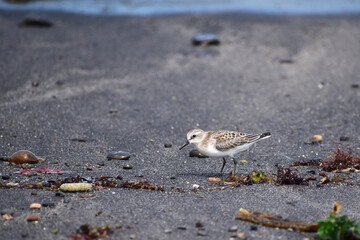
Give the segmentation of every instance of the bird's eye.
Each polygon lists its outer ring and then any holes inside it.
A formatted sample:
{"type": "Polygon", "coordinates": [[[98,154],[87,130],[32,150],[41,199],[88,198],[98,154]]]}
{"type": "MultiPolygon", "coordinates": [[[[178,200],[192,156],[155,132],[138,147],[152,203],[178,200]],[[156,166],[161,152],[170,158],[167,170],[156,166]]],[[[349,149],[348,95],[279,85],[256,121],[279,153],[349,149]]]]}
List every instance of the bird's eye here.
{"type": "Polygon", "coordinates": [[[195,138],[196,137],[195,133],[193,136],[192,134],[192,138],[195,138]]]}

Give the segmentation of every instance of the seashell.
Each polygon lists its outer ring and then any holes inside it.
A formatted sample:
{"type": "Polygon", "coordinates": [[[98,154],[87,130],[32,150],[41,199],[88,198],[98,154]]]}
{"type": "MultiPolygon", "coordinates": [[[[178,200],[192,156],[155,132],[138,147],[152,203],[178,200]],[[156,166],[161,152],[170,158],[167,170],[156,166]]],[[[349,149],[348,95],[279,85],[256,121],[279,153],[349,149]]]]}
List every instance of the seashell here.
{"type": "Polygon", "coordinates": [[[11,162],[17,164],[22,164],[26,163],[33,164],[38,163],[44,161],[44,159],[42,158],[37,157],[35,154],[27,150],[21,150],[16,152],[9,157],[2,157],[0,158],[1,160],[11,162]]]}
{"type": "Polygon", "coordinates": [[[92,188],[92,184],[88,183],[65,183],[60,186],[60,190],[66,192],[71,192],[86,191],[90,190],[92,188]]]}

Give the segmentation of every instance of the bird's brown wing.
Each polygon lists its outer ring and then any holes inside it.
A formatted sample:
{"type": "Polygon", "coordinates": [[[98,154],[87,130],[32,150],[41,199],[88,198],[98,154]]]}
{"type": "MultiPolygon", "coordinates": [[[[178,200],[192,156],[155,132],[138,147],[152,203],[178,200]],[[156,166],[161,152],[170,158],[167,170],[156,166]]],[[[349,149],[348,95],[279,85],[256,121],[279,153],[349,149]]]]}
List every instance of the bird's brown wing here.
{"type": "Polygon", "coordinates": [[[260,138],[261,134],[248,134],[232,131],[219,131],[215,133],[214,132],[214,137],[216,140],[216,149],[220,151],[226,151],[233,148],[249,143],[256,141],[260,138]]]}

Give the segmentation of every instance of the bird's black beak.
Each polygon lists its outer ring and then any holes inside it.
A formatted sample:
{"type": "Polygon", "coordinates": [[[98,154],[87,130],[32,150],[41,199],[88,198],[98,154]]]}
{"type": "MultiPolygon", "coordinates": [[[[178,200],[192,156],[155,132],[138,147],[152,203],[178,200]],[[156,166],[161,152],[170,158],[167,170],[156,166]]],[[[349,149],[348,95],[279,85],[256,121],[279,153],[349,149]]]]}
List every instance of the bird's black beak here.
{"type": "Polygon", "coordinates": [[[189,145],[189,141],[188,141],[178,150],[182,150],[185,146],[189,145]]]}

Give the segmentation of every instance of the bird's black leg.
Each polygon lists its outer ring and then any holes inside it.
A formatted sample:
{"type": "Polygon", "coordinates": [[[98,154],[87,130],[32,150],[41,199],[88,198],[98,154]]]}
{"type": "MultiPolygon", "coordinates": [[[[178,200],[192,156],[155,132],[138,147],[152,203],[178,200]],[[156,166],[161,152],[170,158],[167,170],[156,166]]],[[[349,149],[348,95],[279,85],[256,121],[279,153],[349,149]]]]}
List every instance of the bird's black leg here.
{"type": "Polygon", "coordinates": [[[224,156],[223,159],[223,164],[221,170],[221,174],[223,174],[223,170],[226,164],[226,161],[224,156]]]}
{"type": "Polygon", "coordinates": [[[234,163],[233,170],[233,176],[235,176],[236,169],[237,161],[235,158],[232,158],[234,163]]]}

